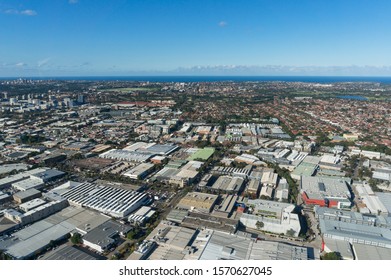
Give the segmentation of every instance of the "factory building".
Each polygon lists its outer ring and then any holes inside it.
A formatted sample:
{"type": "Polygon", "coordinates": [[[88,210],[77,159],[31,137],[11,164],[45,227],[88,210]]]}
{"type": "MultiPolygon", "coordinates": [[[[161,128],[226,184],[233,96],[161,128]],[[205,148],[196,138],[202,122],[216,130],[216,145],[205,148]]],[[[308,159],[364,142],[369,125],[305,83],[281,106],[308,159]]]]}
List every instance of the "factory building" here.
{"type": "Polygon", "coordinates": [[[147,202],[148,198],[145,194],[118,188],[103,186],[92,183],[83,183],[73,188],[62,194],[63,197],[67,199],[71,204],[90,208],[117,218],[123,218],[127,216],[132,212],[136,210],[147,202]]]}

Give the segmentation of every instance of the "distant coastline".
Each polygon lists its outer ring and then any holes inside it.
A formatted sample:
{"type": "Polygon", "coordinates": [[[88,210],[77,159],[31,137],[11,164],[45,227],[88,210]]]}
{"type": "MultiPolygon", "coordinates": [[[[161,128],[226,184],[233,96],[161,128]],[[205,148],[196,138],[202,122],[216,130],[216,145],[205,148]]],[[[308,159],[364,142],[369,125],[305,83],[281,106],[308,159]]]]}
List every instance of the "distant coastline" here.
{"type": "Polygon", "coordinates": [[[50,77],[0,77],[0,80],[13,80],[21,78],[23,79],[42,80],[58,80],[91,81],[127,81],[172,82],[225,82],[229,81],[236,82],[293,82],[320,83],[361,82],[366,82],[391,84],[391,77],[387,76],[378,77],[372,76],[57,76],[59,77],[54,76],[50,77]]]}

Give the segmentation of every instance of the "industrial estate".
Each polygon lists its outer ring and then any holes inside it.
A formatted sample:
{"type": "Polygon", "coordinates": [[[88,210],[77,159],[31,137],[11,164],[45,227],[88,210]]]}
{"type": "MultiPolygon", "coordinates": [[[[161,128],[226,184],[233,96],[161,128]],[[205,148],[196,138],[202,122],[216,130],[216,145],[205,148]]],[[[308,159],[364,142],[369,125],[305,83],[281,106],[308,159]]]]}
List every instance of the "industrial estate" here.
{"type": "Polygon", "coordinates": [[[231,81],[209,82],[174,82],[10,79],[0,81],[0,259],[85,260],[120,259],[135,260],[316,260],[339,259],[364,260],[391,260],[391,85],[380,83],[239,82],[231,81]]]}

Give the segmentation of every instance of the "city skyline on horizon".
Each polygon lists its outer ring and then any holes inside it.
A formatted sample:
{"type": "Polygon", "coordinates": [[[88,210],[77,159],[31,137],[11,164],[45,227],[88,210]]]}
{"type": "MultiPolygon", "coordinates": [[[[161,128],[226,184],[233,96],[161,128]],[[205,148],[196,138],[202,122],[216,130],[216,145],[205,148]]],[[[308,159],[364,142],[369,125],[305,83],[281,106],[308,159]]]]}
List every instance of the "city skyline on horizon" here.
{"type": "Polygon", "coordinates": [[[391,9],[391,2],[384,0],[378,1],[374,4],[364,0],[356,1],[302,1],[295,3],[288,1],[233,1],[228,3],[220,0],[208,1],[189,1],[175,0],[162,2],[153,0],[145,1],[130,1],[120,0],[108,3],[85,0],[40,1],[34,2],[21,0],[13,1],[0,1],[0,28],[6,43],[0,45],[0,77],[95,76],[162,76],[166,75],[225,76],[391,76],[391,60],[387,47],[391,42],[391,20],[386,12],[391,9]]]}

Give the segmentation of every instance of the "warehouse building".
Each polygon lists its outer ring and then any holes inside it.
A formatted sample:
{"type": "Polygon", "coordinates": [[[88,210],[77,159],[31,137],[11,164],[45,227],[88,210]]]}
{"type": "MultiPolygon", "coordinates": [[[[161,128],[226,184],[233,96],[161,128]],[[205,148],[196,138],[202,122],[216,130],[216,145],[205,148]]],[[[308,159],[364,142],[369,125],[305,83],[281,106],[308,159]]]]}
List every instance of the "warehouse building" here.
{"type": "Polygon", "coordinates": [[[4,203],[8,201],[11,201],[12,199],[11,195],[8,194],[1,191],[0,192],[0,204],[4,203]]]}
{"type": "Polygon", "coordinates": [[[127,216],[132,212],[136,210],[147,202],[148,198],[145,194],[137,192],[113,187],[103,186],[92,183],[83,183],[73,188],[62,194],[63,197],[67,199],[71,204],[90,208],[117,218],[123,218],[127,216]]]}
{"type": "Polygon", "coordinates": [[[37,254],[44,251],[49,245],[51,240],[56,241],[66,238],[70,232],[74,231],[79,224],[90,220],[100,215],[96,213],[85,209],[72,207],[67,207],[61,211],[14,233],[9,237],[0,242],[0,250],[4,251],[9,255],[16,259],[25,259],[30,258],[37,254]]]}
{"type": "Polygon", "coordinates": [[[240,177],[245,179],[249,177],[250,174],[253,166],[249,165],[244,168],[224,167],[220,166],[216,166],[212,169],[212,173],[214,174],[223,175],[240,177]]]}
{"type": "Polygon", "coordinates": [[[238,227],[239,223],[238,219],[228,218],[217,216],[214,214],[195,212],[189,212],[187,216],[182,220],[181,225],[188,228],[197,229],[209,229],[232,233],[236,232],[238,227]]]}
{"type": "Polygon", "coordinates": [[[38,168],[23,172],[18,174],[6,177],[0,180],[0,189],[7,188],[12,186],[16,188],[20,188],[20,190],[28,190],[30,185],[35,185],[39,187],[43,186],[43,184],[47,182],[56,180],[64,176],[65,173],[54,169],[42,168],[38,168]],[[22,181],[27,180],[25,179],[31,180],[24,183],[16,184],[22,181]]]}
{"type": "Polygon", "coordinates": [[[179,202],[177,206],[178,209],[193,210],[191,211],[195,210],[208,213],[212,211],[213,208],[216,203],[218,196],[218,195],[209,194],[197,192],[191,192],[186,194],[186,196],[182,198],[179,202]]]}
{"type": "Polygon", "coordinates": [[[300,192],[303,200],[306,204],[313,205],[318,205],[324,207],[345,208],[349,208],[351,205],[351,193],[346,180],[350,180],[347,178],[344,180],[325,177],[320,177],[302,176],[300,182],[300,192]]]}
{"type": "Polygon", "coordinates": [[[156,212],[155,210],[152,210],[152,208],[148,206],[142,206],[139,210],[132,214],[128,216],[128,221],[133,224],[142,225],[150,219],[156,212]]]}
{"type": "Polygon", "coordinates": [[[211,189],[212,190],[216,192],[223,192],[235,194],[235,193],[239,193],[242,189],[244,183],[244,179],[240,177],[222,176],[220,176],[212,186],[211,189]]]}
{"type": "Polygon", "coordinates": [[[101,253],[105,252],[116,243],[118,236],[125,237],[128,232],[132,229],[131,227],[112,220],[109,220],[90,231],[82,237],[84,245],[89,247],[101,253]]]}
{"type": "Polygon", "coordinates": [[[235,206],[238,199],[238,196],[236,195],[230,195],[226,194],[221,196],[221,201],[219,205],[215,207],[213,211],[213,215],[216,216],[220,217],[227,218],[231,215],[233,211],[235,206]]]}
{"type": "Polygon", "coordinates": [[[123,176],[125,176],[135,180],[144,178],[153,171],[154,167],[154,164],[148,163],[142,163],[129,170],[124,173],[123,176]]]}
{"type": "Polygon", "coordinates": [[[87,252],[87,250],[83,250],[79,248],[76,246],[70,246],[65,244],[56,249],[45,254],[42,260],[105,260],[106,258],[97,254],[93,254],[92,252],[87,252]]]}
{"type": "Polygon", "coordinates": [[[255,179],[251,179],[248,184],[247,189],[246,187],[246,192],[249,196],[253,198],[257,198],[259,196],[260,188],[260,181],[255,179]]]}
{"type": "Polygon", "coordinates": [[[318,167],[318,164],[311,163],[309,162],[305,162],[303,161],[297,166],[291,174],[291,177],[296,180],[300,180],[302,176],[313,176],[315,173],[318,167]]]}
{"type": "Polygon", "coordinates": [[[196,241],[194,241],[197,236],[197,230],[176,226],[171,223],[166,221],[162,221],[151,233],[151,234],[145,239],[156,244],[149,250],[153,250],[148,258],[150,260],[183,260],[185,259],[190,260],[190,259],[194,260],[198,259],[200,252],[203,250],[197,246],[196,241]]]}
{"type": "Polygon", "coordinates": [[[63,209],[68,206],[68,202],[66,200],[52,201],[43,203],[41,199],[37,198],[38,199],[33,200],[33,203],[26,202],[24,209],[29,211],[22,213],[12,209],[8,209],[4,216],[8,219],[17,223],[24,225],[38,221],[47,217],[63,209]]]}
{"type": "Polygon", "coordinates": [[[153,180],[157,180],[165,182],[183,187],[186,185],[190,184],[197,178],[199,174],[199,170],[204,162],[196,161],[190,161],[186,163],[186,161],[170,161],[165,167],[153,176],[153,180]],[[187,163],[184,165],[182,164],[187,163]]]}
{"type": "Polygon", "coordinates": [[[347,241],[353,245],[357,243],[378,247],[388,248],[391,249],[391,217],[368,215],[355,212],[345,211],[332,209],[321,207],[316,207],[315,210],[316,215],[319,221],[320,230],[324,238],[343,240],[347,241]]]}
{"type": "Polygon", "coordinates": [[[275,192],[275,198],[276,198],[280,201],[288,200],[289,196],[289,185],[286,179],[285,178],[281,178],[279,182],[275,192]]]}
{"type": "Polygon", "coordinates": [[[44,200],[39,198],[36,198],[34,199],[24,203],[20,204],[19,207],[22,211],[27,212],[39,206],[46,204],[46,200],[45,202],[44,200]]]}
{"type": "Polygon", "coordinates": [[[39,179],[34,178],[34,179],[29,178],[12,184],[12,187],[17,190],[20,191],[26,191],[32,189],[36,189],[38,190],[43,188],[44,187],[44,183],[39,179]]]}
{"type": "Polygon", "coordinates": [[[99,155],[100,158],[103,158],[116,160],[120,161],[139,162],[145,162],[149,159],[155,155],[148,152],[138,152],[134,151],[122,150],[113,149],[99,155]]]}
{"type": "Polygon", "coordinates": [[[28,189],[30,190],[18,192],[13,195],[13,199],[18,203],[23,203],[32,199],[41,197],[42,193],[39,191],[35,189],[28,189]]]}
{"type": "Polygon", "coordinates": [[[309,248],[291,245],[279,242],[256,240],[245,234],[230,234],[217,231],[214,231],[208,241],[199,259],[202,260],[306,260],[315,259],[315,254],[313,248],[309,248]]]}
{"type": "Polygon", "coordinates": [[[379,198],[372,190],[369,184],[365,183],[361,184],[362,183],[358,183],[354,185],[359,197],[364,204],[366,208],[359,208],[361,213],[371,213],[375,215],[388,215],[388,211],[379,198]]]}

